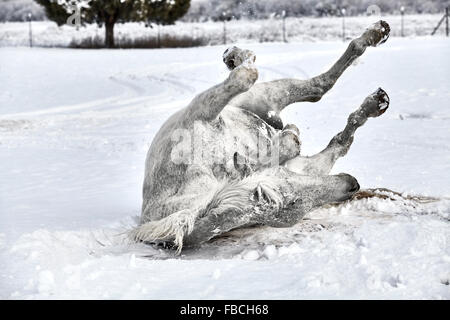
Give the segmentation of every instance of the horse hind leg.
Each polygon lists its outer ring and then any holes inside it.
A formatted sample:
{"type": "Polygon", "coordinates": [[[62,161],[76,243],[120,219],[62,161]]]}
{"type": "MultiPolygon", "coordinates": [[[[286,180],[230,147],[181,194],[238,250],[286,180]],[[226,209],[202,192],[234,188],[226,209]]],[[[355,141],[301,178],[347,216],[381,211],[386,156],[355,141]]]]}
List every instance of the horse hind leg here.
{"type": "Polygon", "coordinates": [[[272,81],[255,84],[251,89],[244,93],[238,95],[230,101],[230,105],[240,107],[251,111],[258,115],[265,120],[271,121],[276,123],[279,122],[278,115],[284,108],[291,104],[301,102],[318,102],[334,85],[347,68],[371,46],[377,46],[385,42],[389,36],[390,28],[388,24],[384,21],[379,21],[370,27],[359,37],[352,40],[344,53],[328,71],[317,76],[307,80],[293,79],[280,79],[272,81]]]}
{"type": "Polygon", "coordinates": [[[240,51],[229,49],[228,60],[224,58],[231,71],[227,79],[223,82],[197,95],[188,106],[184,115],[183,124],[189,124],[197,120],[208,121],[214,120],[232,98],[248,90],[254,84],[258,77],[258,72],[253,64],[255,57],[250,50],[240,51]]]}

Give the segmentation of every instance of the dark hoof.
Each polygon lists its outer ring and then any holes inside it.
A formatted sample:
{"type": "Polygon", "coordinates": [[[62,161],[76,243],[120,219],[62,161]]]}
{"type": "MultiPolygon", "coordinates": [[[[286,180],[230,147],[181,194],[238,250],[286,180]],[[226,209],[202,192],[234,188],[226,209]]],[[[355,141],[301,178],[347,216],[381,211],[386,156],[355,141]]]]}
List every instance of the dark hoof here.
{"type": "Polygon", "coordinates": [[[386,92],[382,88],[378,88],[374,93],[367,97],[365,101],[362,106],[362,109],[366,117],[377,117],[383,114],[388,109],[390,100],[386,92]]]}
{"type": "Polygon", "coordinates": [[[371,116],[372,117],[377,117],[385,113],[389,106],[390,100],[389,96],[387,94],[383,89],[379,88],[372,94],[377,102],[377,107],[378,107],[371,116]]]}
{"type": "Polygon", "coordinates": [[[256,57],[253,52],[249,50],[241,49],[235,46],[228,48],[223,54],[223,62],[225,63],[229,70],[232,70],[241,65],[245,62],[250,64],[255,62],[256,58],[256,57]]]}
{"type": "Polygon", "coordinates": [[[390,27],[388,23],[385,21],[381,20],[377,22],[374,25],[368,29],[373,32],[372,37],[371,45],[375,47],[380,45],[384,43],[388,40],[390,33],[390,27]]]}

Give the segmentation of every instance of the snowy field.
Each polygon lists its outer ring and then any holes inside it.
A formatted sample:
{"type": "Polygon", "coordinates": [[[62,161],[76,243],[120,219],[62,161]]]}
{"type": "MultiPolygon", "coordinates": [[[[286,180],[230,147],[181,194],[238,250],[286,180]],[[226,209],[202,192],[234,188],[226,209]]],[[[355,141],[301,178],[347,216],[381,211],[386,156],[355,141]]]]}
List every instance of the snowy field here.
{"type": "MultiPolygon", "coordinates": [[[[326,17],[322,18],[306,17],[292,17],[286,19],[286,35],[288,40],[292,42],[314,42],[326,40],[330,41],[342,39],[342,19],[338,17],[326,17]]],[[[66,25],[59,27],[54,22],[48,21],[32,22],[33,42],[35,46],[48,47],[67,47],[71,42],[78,43],[83,39],[97,37],[104,40],[104,28],[99,28],[95,25],[88,25],[79,29],[66,25]]],[[[236,20],[226,23],[226,35],[228,43],[239,41],[249,43],[282,41],[282,21],[278,19],[269,19],[265,20],[236,20]]],[[[204,39],[206,43],[212,45],[223,44],[223,22],[198,23],[178,22],[174,25],[161,27],[161,37],[166,35],[204,39]]],[[[401,16],[396,15],[380,16],[345,17],[346,34],[347,38],[358,36],[365,28],[375,21],[382,19],[390,23],[392,37],[397,37],[401,35],[401,16]]],[[[428,14],[416,15],[406,15],[404,19],[404,35],[408,37],[425,36],[430,35],[442,17],[442,14],[428,14]]],[[[0,46],[29,46],[29,23],[17,22],[9,22],[0,24],[0,46]]],[[[157,36],[157,28],[146,28],[143,23],[128,23],[124,24],[116,24],[115,29],[116,45],[125,40],[157,36]]],[[[446,26],[442,25],[436,34],[444,35],[446,26]]]]}
{"type": "MultiPolygon", "coordinates": [[[[279,229],[264,228],[239,231],[195,249],[183,251],[181,257],[145,245],[128,243],[123,232],[136,225],[140,210],[145,156],[152,139],[165,119],[188,103],[195,94],[223,80],[228,75],[221,61],[223,46],[183,49],[151,50],[84,50],[29,48],[0,48],[0,254],[0,299],[63,299],[67,298],[208,299],[232,298],[263,299],[357,299],[361,298],[380,299],[450,299],[450,58],[450,39],[442,37],[403,39],[393,37],[383,47],[371,48],[344,75],[329,94],[318,103],[294,104],[281,114],[285,122],[297,124],[301,131],[303,154],[311,154],[324,148],[331,137],[344,127],[348,114],[358,107],[365,97],[380,86],[390,94],[391,106],[382,117],[370,120],[358,131],[349,154],[338,162],[332,173],[346,172],[358,178],[362,188],[385,187],[409,195],[434,196],[438,201],[423,203],[398,197],[396,201],[375,198],[353,201],[336,207],[320,209],[310,213],[304,221],[291,228],[279,229]]],[[[256,52],[261,81],[285,77],[307,78],[325,70],[340,56],[346,45],[341,42],[281,43],[244,45],[256,52]]]]}

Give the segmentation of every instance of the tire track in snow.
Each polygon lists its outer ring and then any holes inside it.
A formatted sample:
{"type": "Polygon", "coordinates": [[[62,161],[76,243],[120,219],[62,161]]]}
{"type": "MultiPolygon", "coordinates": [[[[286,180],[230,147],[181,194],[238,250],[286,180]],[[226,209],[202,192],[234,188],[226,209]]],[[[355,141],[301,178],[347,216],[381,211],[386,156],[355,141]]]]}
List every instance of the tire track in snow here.
{"type": "Polygon", "coordinates": [[[79,121],[85,119],[90,121],[93,117],[106,120],[124,116],[133,117],[131,111],[135,111],[137,116],[142,113],[141,111],[152,112],[152,109],[161,110],[160,105],[166,106],[170,102],[176,104],[177,101],[184,102],[187,95],[192,96],[196,91],[195,87],[186,84],[196,80],[190,79],[186,81],[180,80],[176,80],[174,75],[170,74],[166,74],[162,76],[148,75],[141,81],[131,81],[120,78],[115,75],[108,77],[110,81],[124,88],[124,92],[115,96],[70,105],[66,105],[34,111],[0,115],[0,128],[4,131],[20,131],[26,129],[30,129],[52,125],[59,122],[63,122],[73,120],[79,121]],[[150,88],[155,88],[155,82],[158,86],[162,86],[162,90],[157,90],[155,94],[148,94],[148,91],[142,86],[146,85],[150,88]]]}

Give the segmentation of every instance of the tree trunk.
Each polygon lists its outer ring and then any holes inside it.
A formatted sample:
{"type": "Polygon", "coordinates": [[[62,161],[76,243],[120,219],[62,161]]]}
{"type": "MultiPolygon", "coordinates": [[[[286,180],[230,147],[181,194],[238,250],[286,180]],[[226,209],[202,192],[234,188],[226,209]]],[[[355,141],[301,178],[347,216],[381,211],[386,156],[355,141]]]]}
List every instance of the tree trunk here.
{"type": "Polygon", "coordinates": [[[160,26],[158,23],[157,28],[158,28],[157,31],[157,47],[160,48],[161,48],[161,41],[160,30],[160,26]]]}
{"type": "Polygon", "coordinates": [[[114,22],[106,22],[105,25],[105,46],[108,48],[114,48],[114,22]]]}

